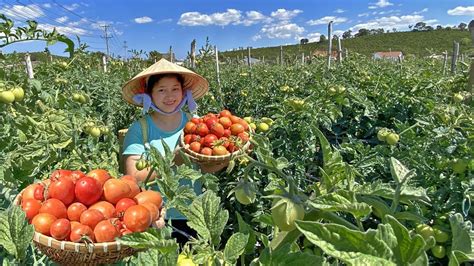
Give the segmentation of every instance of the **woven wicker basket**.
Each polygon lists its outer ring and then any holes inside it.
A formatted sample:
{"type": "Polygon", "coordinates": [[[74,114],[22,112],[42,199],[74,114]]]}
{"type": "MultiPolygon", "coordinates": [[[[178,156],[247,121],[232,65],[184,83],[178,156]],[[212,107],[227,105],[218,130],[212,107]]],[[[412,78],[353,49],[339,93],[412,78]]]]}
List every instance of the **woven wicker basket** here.
{"type": "MultiPolygon", "coordinates": [[[[51,237],[35,232],[34,234],[33,241],[35,245],[42,253],[46,255],[55,262],[61,265],[87,265],[110,264],[116,262],[134,254],[139,251],[130,247],[121,245],[118,241],[112,242],[87,244],[68,241],[59,241],[51,237]]],[[[13,204],[17,205],[21,205],[21,196],[23,192],[22,190],[14,200],[13,204]]],[[[42,182],[46,184],[50,182],[48,180],[42,182]]]]}
{"type": "Polygon", "coordinates": [[[183,151],[186,156],[192,161],[196,163],[201,166],[201,171],[207,173],[214,173],[219,171],[227,167],[231,159],[231,158],[248,151],[250,146],[250,140],[240,149],[232,153],[226,155],[216,156],[209,156],[197,153],[189,149],[189,144],[184,144],[184,131],[180,137],[179,144],[183,151]]]}

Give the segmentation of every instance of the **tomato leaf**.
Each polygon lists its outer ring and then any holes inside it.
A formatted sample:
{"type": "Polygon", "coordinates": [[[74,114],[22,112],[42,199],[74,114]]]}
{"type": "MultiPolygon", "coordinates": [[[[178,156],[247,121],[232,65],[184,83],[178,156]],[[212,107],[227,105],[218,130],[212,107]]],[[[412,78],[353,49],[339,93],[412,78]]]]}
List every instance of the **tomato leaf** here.
{"type": "Polygon", "coordinates": [[[340,190],[336,192],[328,194],[323,195],[313,200],[313,201],[309,200],[308,204],[312,206],[313,208],[328,211],[340,211],[347,212],[351,213],[354,217],[358,218],[366,216],[372,212],[369,204],[362,202],[358,202],[353,192],[345,191],[340,190]]]}
{"type": "Polygon", "coordinates": [[[0,212],[0,245],[4,247],[8,252],[16,258],[22,260],[25,258],[27,249],[32,241],[34,233],[34,229],[32,225],[28,224],[25,213],[23,211],[20,206],[11,206],[8,210],[0,212]]]}
{"type": "Polygon", "coordinates": [[[465,221],[460,213],[457,213],[449,218],[451,228],[452,236],[452,243],[449,265],[459,265],[464,262],[474,260],[474,233],[472,230],[472,223],[469,221],[465,221]]]}
{"type": "Polygon", "coordinates": [[[178,246],[175,239],[171,239],[171,230],[168,226],[166,228],[159,230],[151,228],[144,232],[140,233],[134,233],[123,236],[117,240],[122,244],[129,246],[133,248],[140,249],[154,249],[158,250],[163,254],[176,252],[178,246]]]}
{"type": "Polygon", "coordinates": [[[195,230],[202,237],[206,239],[215,246],[219,245],[221,235],[228,220],[229,215],[227,210],[223,209],[220,205],[220,200],[214,192],[210,191],[207,191],[196,198],[188,208],[181,210],[188,219],[188,225],[195,230]]]}
{"type": "Polygon", "coordinates": [[[240,255],[244,252],[249,238],[249,234],[238,233],[234,233],[228,240],[224,249],[224,260],[230,264],[234,264],[240,255]]]}
{"type": "Polygon", "coordinates": [[[248,238],[247,244],[245,248],[245,253],[248,254],[252,254],[254,251],[256,240],[256,235],[254,231],[251,227],[251,226],[246,223],[243,219],[241,215],[237,212],[236,214],[239,227],[239,232],[249,235],[249,240],[248,238]]]}

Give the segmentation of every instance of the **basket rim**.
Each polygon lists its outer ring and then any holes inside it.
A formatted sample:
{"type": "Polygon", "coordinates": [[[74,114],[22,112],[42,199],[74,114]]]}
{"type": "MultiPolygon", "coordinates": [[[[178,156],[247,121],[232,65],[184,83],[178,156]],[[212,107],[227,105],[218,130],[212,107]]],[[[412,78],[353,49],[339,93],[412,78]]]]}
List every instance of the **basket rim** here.
{"type": "MultiPolygon", "coordinates": [[[[250,146],[250,141],[247,141],[241,149],[225,155],[211,155],[211,156],[198,153],[195,152],[189,149],[190,144],[185,144],[184,142],[184,138],[185,134],[183,129],[180,135],[179,142],[180,146],[184,152],[196,159],[200,160],[201,161],[225,161],[230,159],[231,157],[236,156],[240,154],[245,152],[250,146]]],[[[248,133],[252,133],[250,128],[249,127],[250,132],[248,133]]]]}

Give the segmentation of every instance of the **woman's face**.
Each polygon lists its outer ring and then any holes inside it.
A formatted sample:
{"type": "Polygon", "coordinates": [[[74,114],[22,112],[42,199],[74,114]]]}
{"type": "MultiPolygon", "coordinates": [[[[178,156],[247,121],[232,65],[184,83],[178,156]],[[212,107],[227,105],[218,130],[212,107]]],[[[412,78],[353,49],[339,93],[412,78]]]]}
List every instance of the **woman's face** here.
{"type": "Polygon", "coordinates": [[[174,111],[181,102],[183,98],[183,93],[181,84],[176,77],[162,77],[159,81],[155,83],[153,87],[151,96],[154,103],[161,111],[166,112],[170,112],[174,111]]]}

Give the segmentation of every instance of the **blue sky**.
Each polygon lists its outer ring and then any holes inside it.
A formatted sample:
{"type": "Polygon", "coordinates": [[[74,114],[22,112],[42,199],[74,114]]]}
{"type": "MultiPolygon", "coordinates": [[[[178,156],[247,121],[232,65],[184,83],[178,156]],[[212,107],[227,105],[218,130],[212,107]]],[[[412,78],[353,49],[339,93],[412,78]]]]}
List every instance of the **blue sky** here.
{"type": "MultiPolygon", "coordinates": [[[[190,48],[191,40],[196,39],[198,49],[205,44],[206,37],[221,50],[230,50],[241,47],[263,47],[298,43],[301,38],[307,38],[311,41],[318,41],[321,34],[327,36],[327,22],[334,21],[333,30],[335,34],[340,34],[349,29],[356,33],[361,28],[382,28],[392,31],[393,27],[400,31],[408,30],[408,26],[424,20],[428,25],[456,26],[463,21],[467,24],[474,18],[474,0],[446,0],[442,1],[424,0],[360,0],[350,1],[338,0],[328,1],[314,0],[310,1],[294,0],[281,1],[273,0],[213,0],[183,0],[167,1],[137,0],[131,1],[105,0],[89,1],[49,0],[0,0],[0,12],[11,18],[20,25],[28,19],[37,20],[44,29],[50,30],[55,27],[61,32],[75,39],[74,34],[79,35],[82,42],[88,43],[92,51],[106,51],[103,25],[109,25],[109,51],[115,55],[125,56],[124,41],[129,49],[135,50],[167,52],[171,45],[178,59],[184,59],[190,48]]],[[[46,46],[45,42],[25,42],[4,47],[3,52],[22,51],[43,51],[46,46]]],[[[55,54],[62,54],[65,46],[61,44],[56,44],[48,48],[55,54]]]]}

